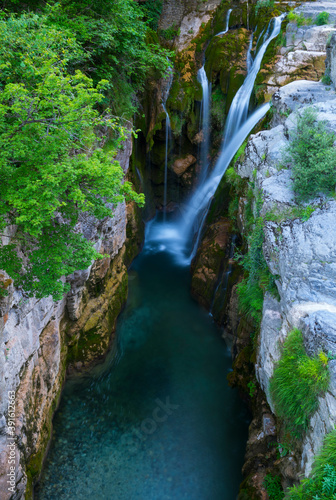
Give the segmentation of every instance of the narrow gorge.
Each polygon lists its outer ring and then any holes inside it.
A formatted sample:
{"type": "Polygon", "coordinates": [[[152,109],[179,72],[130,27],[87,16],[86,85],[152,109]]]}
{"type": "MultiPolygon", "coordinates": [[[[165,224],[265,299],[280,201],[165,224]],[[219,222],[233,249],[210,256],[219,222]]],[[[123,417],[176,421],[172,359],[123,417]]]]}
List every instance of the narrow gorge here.
{"type": "Polygon", "coordinates": [[[336,2],[329,0],[307,2],[200,0],[108,0],[104,3],[66,0],[45,4],[37,0],[26,3],[2,2],[0,66],[1,91],[0,218],[0,500],[140,499],[247,500],[319,500],[336,498],[336,93],[336,2]]]}

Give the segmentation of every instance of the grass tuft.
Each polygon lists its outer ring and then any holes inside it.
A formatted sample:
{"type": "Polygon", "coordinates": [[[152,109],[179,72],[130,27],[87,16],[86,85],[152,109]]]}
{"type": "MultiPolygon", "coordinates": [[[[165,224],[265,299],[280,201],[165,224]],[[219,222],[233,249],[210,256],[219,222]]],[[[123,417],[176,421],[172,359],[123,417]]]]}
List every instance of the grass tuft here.
{"type": "Polygon", "coordinates": [[[328,358],[323,352],[314,357],[309,357],[305,351],[302,334],[300,330],[294,329],[285,340],[281,357],[270,382],[270,386],[271,396],[274,403],[276,414],[284,422],[285,432],[289,433],[292,438],[300,439],[308,427],[310,418],[318,408],[318,397],[323,395],[328,388],[329,382],[328,358]]]}

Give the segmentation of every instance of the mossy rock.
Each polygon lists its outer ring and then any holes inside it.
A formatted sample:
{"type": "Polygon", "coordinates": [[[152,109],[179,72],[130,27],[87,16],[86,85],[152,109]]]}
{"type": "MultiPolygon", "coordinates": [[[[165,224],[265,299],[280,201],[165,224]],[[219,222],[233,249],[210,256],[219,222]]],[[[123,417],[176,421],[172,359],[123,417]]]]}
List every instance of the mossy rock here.
{"type": "Polygon", "coordinates": [[[239,70],[244,70],[246,63],[246,51],[250,34],[251,33],[244,28],[241,28],[229,31],[222,37],[215,37],[210,43],[206,51],[205,56],[206,60],[205,69],[208,75],[210,75],[212,82],[216,81],[220,72],[228,74],[233,66],[239,66],[239,70]]]}
{"type": "MultiPolygon", "coordinates": [[[[160,168],[163,168],[165,163],[166,149],[166,143],[161,141],[155,141],[151,151],[151,160],[152,164],[153,164],[160,168]]],[[[168,157],[173,147],[172,141],[169,141],[169,142],[168,157]]]]}

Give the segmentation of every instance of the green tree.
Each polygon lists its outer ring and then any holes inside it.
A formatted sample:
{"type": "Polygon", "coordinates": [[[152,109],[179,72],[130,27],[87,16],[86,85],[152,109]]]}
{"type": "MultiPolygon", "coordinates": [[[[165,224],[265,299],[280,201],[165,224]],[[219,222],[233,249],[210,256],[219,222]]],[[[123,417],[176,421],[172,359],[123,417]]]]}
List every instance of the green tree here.
{"type": "Polygon", "coordinates": [[[70,74],[67,69],[73,60],[82,57],[83,49],[66,29],[61,30],[50,26],[46,17],[32,14],[25,14],[19,17],[12,16],[0,22],[0,35],[2,42],[0,49],[0,185],[0,229],[4,232],[6,226],[15,226],[15,234],[10,244],[2,247],[0,253],[0,269],[4,270],[31,296],[43,297],[50,294],[56,299],[60,299],[69,286],[61,281],[62,276],[87,267],[93,259],[101,257],[84,237],[75,230],[80,214],[85,211],[99,219],[112,215],[108,204],[121,202],[125,196],[143,205],[143,195],[135,194],[129,182],[123,182],[123,173],[119,164],[114,160],[115,150],[104,147],[108,139],[114,138],[117,145],[125,136],[125,131],[103,106],[108,81],[102,80],[96,84],[79,69],[70,74]]]}

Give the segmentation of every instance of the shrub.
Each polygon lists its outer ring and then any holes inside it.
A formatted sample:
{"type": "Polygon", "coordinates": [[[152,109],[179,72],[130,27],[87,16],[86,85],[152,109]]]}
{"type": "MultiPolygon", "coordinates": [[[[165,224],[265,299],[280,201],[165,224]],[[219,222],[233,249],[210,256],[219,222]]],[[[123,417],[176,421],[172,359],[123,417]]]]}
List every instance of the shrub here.
{"type": "Polygon", "coordinates": [[[323,500],[327,499],[334,500],[336,496],[336,430],[334,430],[325,437],[322,449],[316,457],[313,465],[312,472],[309,478],[303,479],[300,484],[289,489],[286,495],[286,500],[323,500]]]}
{"type": "Polygon", "coordinates": [[[330,68],[327,68],[324,75],[323,75],[321,80],[323,84],[327,85],[331,85],[332,82],[330,72],[330,68]]]}
{"type": "Polygon", "coordinates": [[[147,1],[140,5],[147,19],[148,24],[152,30],[156,31],[158,27],[158,22],[161,14],[162,8],[162,0],[147,0],[147,1]]]}
{"type": "Polygon", "coordinates": [[[299,439],[308,426],[310,418],[318,407],[318,397],[327,390],[329,382],[328,357],[322,352],[317,356],[312,358],[307,355],[304,347],[302,334],[298,329],[294,329],[285,340],[281,357],[270,382],[270,390],[276,413],[283,422],[285,427],[285,431],[290,433],[291,437],[299,439]]]}
{"type": "Polygon", "coordinates": [[[258,0],[255,6],[255,16],[257,16],[260,9],[272,10],[274,7],[274,0],[258,0]]]}
{"type": "Polygon", "coordinates": [[[311,24],[312,21],[311,18],[305,18],[303,14],[303,13],[298,14],[292,11],[290,11],[287,17],[290,22],[295,22],[297,25],[299,27],[303,25],[311,24]]]}
{"type": "Polygon", "coordinates": [[[164,30],[160,30],[159,33],[159,35],[163,38],[168,41],[173,40],[177,35],[178,37],[180,33],[180,29],[177,29],[175,26],[175,22],[172,26],[164,30]]]}
{"type": "Polygon", "coordinates": [[[266,290],[274,293],[276,289],[274,279],[269,270],[263,255],[262,247],[264,239],[264,222],[261,217],[257,217],[253,228],[248,237],[248,244],[249,246],[248,253],[238,258],[247,274],[242,282],[238,284],[237,288],[239,300],[239,307],[242,313],[246,315],[253,320],[256,326],[260,324],[262,313],[264,294],[266,290]]]}
{"type": "Polygon", "coordinates": [[[317,112],[311,108],[308,108],[303,111],[302,115],[298,117],[296,127],[290,134],[291,141],[284,154],[283,161],[292,163],[292,168],[295,194],[298,201],[306,201],[316,196],[321,193],[330,194],[335,189],[336,179],[336,150],[333,146],[335,139],[335,134],[328,131],[325,123],[321,121],[317,121],[317,112]]]}
{"type": "Polygon", "coordinates": [[[269,498],[269,500],[281,500],[284,498],[284,494],[283,489],[281,483],[280,477],[271,475],[272,474],[267,474],[265,477],[263,484],[267,491],[269,498]]]}
{"type": "Polygon", "coordinates": [[[324,11],[317,15],[315,20],[315,24],[319,26],[328,24],[329,14],[328,12],[324,11]]]}

